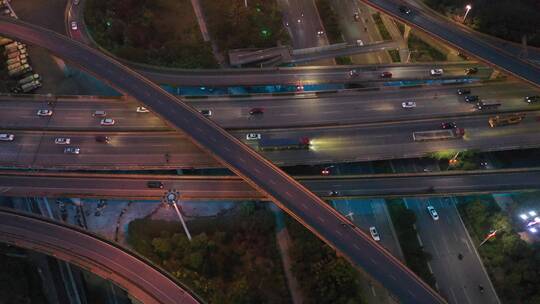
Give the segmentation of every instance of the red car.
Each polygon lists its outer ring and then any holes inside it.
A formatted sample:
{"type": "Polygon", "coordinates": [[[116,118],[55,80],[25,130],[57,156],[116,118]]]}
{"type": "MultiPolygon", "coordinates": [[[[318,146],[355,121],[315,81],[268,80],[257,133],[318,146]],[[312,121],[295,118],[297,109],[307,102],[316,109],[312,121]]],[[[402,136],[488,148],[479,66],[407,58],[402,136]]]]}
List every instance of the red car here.
{"type": "Polygon", "coordinates": [[[392,73],[390,72],[383,72],[380,74],[380,78],[392,78],[392,73]]]}
{"type": "Polygon", "coordinates": [[[252,108],[249,113],[251,115],[259,115],[264,113],[264,109],[262,108],[252,108]]]}

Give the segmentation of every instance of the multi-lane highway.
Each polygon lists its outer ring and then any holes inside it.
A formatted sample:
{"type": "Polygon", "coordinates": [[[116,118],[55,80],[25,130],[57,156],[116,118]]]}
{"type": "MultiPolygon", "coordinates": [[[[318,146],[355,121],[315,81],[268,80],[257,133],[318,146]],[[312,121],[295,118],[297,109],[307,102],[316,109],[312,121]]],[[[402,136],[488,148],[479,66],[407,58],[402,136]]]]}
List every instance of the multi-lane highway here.
{"type": "Polygon", "coordinates": [[[72,263],[113,282],[118,285],[142,303],[168,304],[189,303],[198,303],[203,301],[190,290],[183,286],[170,275],[153,265],[142,257],[114,243],[76,227],[28,214],[15,211],[11,209],[0,209],[0,241],[52,255],[56,258],[72,263]]]}
{"type": "Polygon", "coordinates": [[[51,31],[16,20],[0,18],[0,30],[3,35],[31,44],[38,45],[67,60],[106,81],[112,86],[142,102],[151,110],[173,126],[189,135],[197,145],[211,153],[222,163],[274,202],[328,244],[335,248],[355,265],[362,268],[385,286],[404,303],[444,303],[445,301],[416,275],[363,232],[348,225],[348,220],[315,195],[271,163],[240,142],[217,125],[177,98],[163,90],[153,83],[107,56],[91,48],[51,31]]]}
{"type": "Polygon", "coordinates": [[[540,68],[527,62],[517,57],[516,54],[511,54],[490,44],[476,35],[471,35],[468,31],[445,20],[433,16],[429,13],[425,13],[423,9],[415,7],[410,14],[401,13],[399,7],[403,2],[400,0],[361,0],[364,2],[401,20],[414,27],[418,28],[447,43],[465,52],[470,55],[534,85],[540,88],[540,68]]]}
{"type": "MultiPolygon", "coordinates": [[[[236,176],[199,176],[103,174],[52,172],[43,173],[33,172],[0,171],[0,194],[12,196],[90,197],[145,199],[161,199],[167,189],[177,189],[185,200],[227,199],[234,200],[257,199],[262,200],[269,199],[236,176]],[[164,189],[147,188],[147,181],[162,181],[164,189]]],[[[539,189],[540,185],[540,169],[531,171],[519,170],[485,171],[387,175],[372,175],[341,177],[299,177],[299,181],[312,191],[322,197],[331,198],[343,197],[406,196],[428,195],[430,196],[467,193],[500,192],[539,189]],[[337,195],[330,196],[330,191],[338,191],[337,195]]]]}
{"type": "MultiPolygon", "coordinates": [[[[444,150],[460,150],[475,149],[483,151],[497,151],[536,147],[540,146],[540,137],[536,131],[540,118],[540,111],[527,111],[525,118],[520,124],[490,128],[487,119],[495,114],[483,114],[459,116],[446,116],[396,122],[356,124],[345,126],[330,126],[318,128],[273,129],[232,131],[231,134],[254,149],[258,149],[257,140],[246,140],[246,133],[255,132],[266,138],[299,138],[307,135],[311,140],[310,149],[268,151],[260,152],[275,164],[282,166],[305,164],[317,164],[422,157],[429,153],[444,150]],[[454,122],[465,129],[466,136],[462,139],[415,142],[412,136],[413,132],[420,131],[438,130],[444,121],[454,122]]],[[[1,129],[16,136],[14,142],[0,142],[0,166],[5,168],[92,169],[132,169],[195,168],[222,167],[213,158],[191,142],[187,136],[173,131],[154,131],[152,126],[142,131],[123,132],[113,128],[99,126],[97,119],[84,131],[72,131],[63,125],[56,130],[51,127],[51,131],[28,131],[13,129],[1,129]],[[63,154],[64,149],[67,145],[81,148],[80,155],[63,154]],[[55,144],[55,138],[70,138],[70,145],[55,144]],[[106,143],[95,140],[100,136],[109,136],[110,142],[106,143]]],[[[89,117],[94,120],[87,110],[84,119],[89,117]]]]}

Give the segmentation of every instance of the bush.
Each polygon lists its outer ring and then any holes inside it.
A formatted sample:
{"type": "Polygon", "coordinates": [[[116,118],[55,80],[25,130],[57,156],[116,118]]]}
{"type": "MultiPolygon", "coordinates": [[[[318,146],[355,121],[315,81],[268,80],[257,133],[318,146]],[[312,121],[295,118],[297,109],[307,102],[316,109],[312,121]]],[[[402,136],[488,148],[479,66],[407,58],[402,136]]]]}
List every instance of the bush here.
{"type": "Polygon", "coordinates": [[[447,59],[445,54],[444,54],[424,41],[414,34],[410,34],[408,41],[408,48],[412,51],[411,56],[412,61],[422,62],[437,61],[444,61],[447,59]]]}
{"type": "Polygon", "coordinates": [[[149,64],[185,68],[212,68],[217,67],[210,45],[203,41],[189,0],[90,0],[86,2],[85,15],[85,21],[92,36],[96,43],[123,59],[149,64]]]}
{"type": "Polygon", "coordinates": [[[491,200],[477,198],[471,201],[466,201],[459,205],[459,211],[471,235],[477,244],[481,242],[490,230],[498,229],[497,236],[487,242],[479,248],[479,252],[494,285],[503,303],[539,303],[540,297],[540,292],[537,287],[540,286],[540,248],[538,244],[529,245],[521,239],[514,227],[511,218],[502,213],[499,207],[491,200]]]}
{"type": "MultiPolygon", "coordinates": [[[[468,20],[472,22],[472,26],[479,31],[505,39],[516,42],[521,42],[522,35],[527,35],[529,44],[536,46],[540,46],[540,18],[537,17],[540,10],[540,2],[536,0],[500,0],[494,1],[480,0],[474,2],[473,7],[469,14],[468,20]]],[[[467,0],[424,0],[428,5],[441,12],[447,14],[452,14],[463,15],[463,8],[471,1],[467,0]]]]}
{"type": "Polygon", "coordinates": [[[234,214],[211,219],[191,220],[188,225],[193,237],[191,242],[187,239],[178,222],[171,222],[143,219],[138,219],[130,222],[128,242],[136,251],[149,258],[189,286],[211,303],[282,303],[290,301],[280,258],[275,239],[275,226],[274,215],[262,205],[247,203],[234,214]]]}

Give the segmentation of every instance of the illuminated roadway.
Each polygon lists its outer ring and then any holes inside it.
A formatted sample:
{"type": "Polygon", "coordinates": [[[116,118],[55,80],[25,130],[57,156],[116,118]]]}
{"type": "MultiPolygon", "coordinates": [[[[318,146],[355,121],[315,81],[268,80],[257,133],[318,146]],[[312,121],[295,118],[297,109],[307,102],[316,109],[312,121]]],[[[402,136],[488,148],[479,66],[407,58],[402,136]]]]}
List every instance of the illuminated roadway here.
{"type": "Polygon", "coordinates": [[[142,303],[149,304],[180,304],[200,303],[200,300],[171,276],[136,254],[125,249],[114,243],[76,227],[10,209],[0,209],[0,241],[44,253],[79,266],[112,282],[124,289],[132,296],[142,303]]]}
{"type": "MultiPolygon", "coordinates": [[[[299,138],[307,135],[312,141],[311,149],[272,151],[261,152],[264,156],[274,163],[281,166],[351,162],[401,158],[422,157],[431,152],[447,150],[460,150],[473,149],[483,151],[513,150],[540,146],[540,135],[536,132],[540,118],[540,111],[527,111],[525,118],[520,124],[490,128],[487,119],[495,114],[477,114],[469,116],[455,116],[385,123],[360,124],[347,126],[312,128],[272,129],[231,131],[231,134],[257,150],[257,141],[245,141],[247,132],[259,132],[264,138],[299,138]],[[413,141],[412,133],[416,131],[438,130],[442,121],[451,121],[466,129],[466,136],[462,139],[417,142],[413,141]]],[[[14,142],[0,142],[0,167],[9,168],[61,169],[120,170],[199,168],[214,168],[222,166],[204,151],[192,143],[188,137],[183,134],[172,131],[153,131],[151,127],[145,131],[137,131],[123,132],[93,125],[84,131],[73,131],[66,127],[62,127],[62,131],[29,131],[0,129],[16,136],[14,142]],[[55,144],[56,137],[66,137],[71,139],[71,146],[79,147],[82,152],[78,155],[70,155],[62,153],[66,145],[55,144]],[[96,135],[109,137],[111,141],[107,144],[95,140],[96,135]]]]}
{"type": "Polygon", "coordinates": [[[414,27],[418,28],[447,43],[465,52],[470,55],[511,74],[540,88],[540,68],[516,57],[516,54],[511,54],[496,47],[479,38],[477,35],[472,35],[462,28],[430,15],[417,8],[413,8],[411,14],[407,15],[399,12],[399,6],[403,2],[399,0],[361,0],[371,6],[401,20],[414,27]]]}
{"type": "MultiPolygon", "coordinates": [[[[167,189],[177,189],[184,200],[245,200],[250,199],[263,200],[267,198],[236,176],[188,176],[166,175],[67,173],[63,172],[55,173],[0,171],[0,194],[12,196],[86,197],[131,199],[140,200],[160,200],[167,189]],[[162,181],[165,189],[152,189],[147,187],[147,181],[162,181]]],[[[325,198],[392,196],[396,197],[426,195],[431,196],[470,193],[488,193],[540,189],[540,169],[514,169],[473,171],[467,172],[455,171],[409,174],[380,174],[349,176],[323,176],[297,177],[299,181],[315,193],[325,198]],[[338,191],[338,196],[329,197],[329,191],[338,191]]]]}
{"type": "Polygon", "coordinates": [[[354,264],[362,268],[404,303],[445,303],[443,299],[417,276],[365,233],[348,225],[348,220],[307,189],[222,129],[177,98],[166,92],[150,81],[137,74],[121,64],[97,51],[51,31],[18,21],[1,17],[0,22],[0,30],[3,35],[31,44],[40,46],[70,62],[74,63],[107,82],[112,86],[142,102],[175,128],[184,131],[193,139],[195,143],[215,156],[219,161],[256,188],[327,243],[340,252],[354,264]]]}

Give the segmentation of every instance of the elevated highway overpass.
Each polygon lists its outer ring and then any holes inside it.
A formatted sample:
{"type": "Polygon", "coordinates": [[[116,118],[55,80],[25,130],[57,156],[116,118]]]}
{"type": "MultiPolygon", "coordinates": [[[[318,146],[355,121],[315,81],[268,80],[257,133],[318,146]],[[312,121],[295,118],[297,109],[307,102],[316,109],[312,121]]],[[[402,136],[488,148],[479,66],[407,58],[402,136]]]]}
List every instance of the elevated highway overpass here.
{"type": "Polygon", "coordinates": [[[183,303],[188,304],[205,303],[199,297],[163,270],[137,254],[80,228],[15,210],[0,208],[0,241],[6,243],[43,253],[78,266],[116,284],[125,290],[133,297],[142,303],[163,304],[174,304],[183,303]]]}
{"type": "Polygon", "coordinates": [[[365,233],[348,225],[348,219],[335,210],[292,178],[268,161],[176,97],[168,93],[147,79],[96,50],[51,31],[23,22],[2,17],[0,21],[0,34],[23,42],[40,46],[60,57],[77,65],[101,79],[120,91],[137,99],[177,130],[185,132],[198,146],[209,153],[256,189],[262,193],[324,241],[342,254],[356,266],[362,268],[404,303],[445,303],[444,299],[433,290],[409,269],[365,233]]]}

